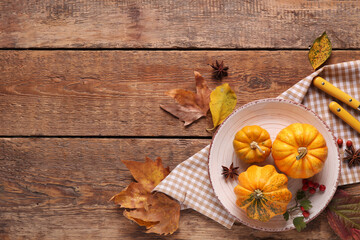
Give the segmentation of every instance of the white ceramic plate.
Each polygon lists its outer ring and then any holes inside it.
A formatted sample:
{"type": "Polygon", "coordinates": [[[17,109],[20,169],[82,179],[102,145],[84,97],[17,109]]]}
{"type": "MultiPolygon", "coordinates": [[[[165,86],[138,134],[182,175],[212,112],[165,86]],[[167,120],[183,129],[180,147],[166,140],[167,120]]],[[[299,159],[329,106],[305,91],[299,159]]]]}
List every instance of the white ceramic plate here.
{"type": "MultiPolygon", "coordinates": [[[[261,230],[268,231],[283,231],[295,228],[291,220],[285,221],[282,215],[276,216],[267,222],[262,222],[248,218],[245,211],[235,205],[236,197],[234,192],[234,188],[237,184],[237,179],[225,181],[222,175],[222,165],[229,166],[233,162],[235,167],[239,167],[239,173],[245,171],[250,165],[243,162],[238,159],[234,151],[232,142],[237,131],[248,125],[258,125],[267,130],[273,142],[280,130],[293,123],[297,122],[310,124],[316,127],[325,139],[328,147],[328,156],[322,171],[311,178],[315,181],[326,186],[326,189],[324,193],[318,191],[310,197],[313,206],[310,211],[310,216],[305,222],[311,221],[325,209],[336,191],[340,169],[340,160],[338,148],[336,144],[336,140],[329,128],[314,112],[302,105],[288,100],[278,99],[264,99],[249,103],[234,111],[222,124],[214,135],[210,150],[209,159],[209,173],[211,182],[216,195],[220,201],[230,214],[236,217],[238,221],[250,227],[261,230]]],[[[288,187],[294,196],[287,207],[295,206],[295,202],[294,198],[298,189],[302,187],[302,179],[293,179],[289,177],[288,187]]],[[[266,161],[257,165],[263,166],[269,164],[274,164],[271,154],[266,161]]]]}

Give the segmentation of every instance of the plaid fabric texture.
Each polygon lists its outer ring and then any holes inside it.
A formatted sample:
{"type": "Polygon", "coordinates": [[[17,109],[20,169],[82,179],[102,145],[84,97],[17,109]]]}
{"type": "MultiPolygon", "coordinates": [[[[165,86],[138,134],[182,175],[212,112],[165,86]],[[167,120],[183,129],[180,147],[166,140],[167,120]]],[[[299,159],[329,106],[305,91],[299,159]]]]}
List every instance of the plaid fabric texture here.
{"type": "MultiPolygon", "coordinates": [[[[330,127],[336,136],[346,140],[351,139],[356,147],[360,147],[360,135],[343,121],[330,112],[328,106],[331,101],[337,100],[328,95],[311,85],[313,78],[319,75],[331,83],[356,99],[360,100],[360,61],[354,61],[343,63],[325,66],[302,80],[280,95],[279,98],[289,99],[303,104],[317,113],[330,127]]],[[[209,146],[206,147],[176,167],[154,190],[162,192],[176,199],[185,207],[189,207],[220,223],[227,228],[231,228],[235,220],[222,205],[217,198],[211,186],[208,174],[208,156],[209,146]]],[[[342,164],[342,168],[340,178],[340,185],[342,185],[360,182],[360,167],[356,166],[349,168],[346,164],[342,164]]],[[[356,118],[360,120],[360,113],[357,111],[338,101],[340,105],[342,106],[356,118]]]]}

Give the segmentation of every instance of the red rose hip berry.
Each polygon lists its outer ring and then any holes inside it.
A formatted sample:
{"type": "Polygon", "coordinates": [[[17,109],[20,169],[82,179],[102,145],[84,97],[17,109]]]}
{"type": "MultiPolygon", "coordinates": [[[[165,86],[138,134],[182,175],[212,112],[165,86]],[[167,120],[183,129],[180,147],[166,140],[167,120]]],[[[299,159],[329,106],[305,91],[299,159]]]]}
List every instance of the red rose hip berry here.
{"type": "Polygon", "coordinates": [[[310,214],[309,213],[308,211],[303,211],[302,213],[305,218],[308,218],[310,214]]]}
{"type": "Polygon", "coordinates": [[[337,139],[337,144],[339,148],[341,148],[343,144],[343,140],[340,138],[337,139]]]}
{"type": "Polygon", "coordinates": [[[309,191],[310,194],[313,194],[317,191],[313,188],[310,188],[309,191]]]}
{"type": "Polygon", "coordinates": [[[326,190],[326,186],[324,185],[320,185],[319,188],[320,191],[324,192],[326,190]]]}
{"type": "Polygon", "coordinates": [[[311,181],[309,181],[308,184],[309,187],[314,188],[315,184],[311,181]]]}
{"type": "Polygon", "coordinates": [[[300,206],[301,211],[304,212],[305,210],[303,206],[300,206]]]}
{"type": "Polygon", "coordinates": [[[302,189],[303,191],[307,191],[309,188],[309,186],[307,185],[303,185],[302,189]]]}
{"type": "Polygon", "coordinates": [[[351,140],[348,140],[346,143],[346,147],[348,148],[352,148],[351,147],[353,144],[351,140]]]}

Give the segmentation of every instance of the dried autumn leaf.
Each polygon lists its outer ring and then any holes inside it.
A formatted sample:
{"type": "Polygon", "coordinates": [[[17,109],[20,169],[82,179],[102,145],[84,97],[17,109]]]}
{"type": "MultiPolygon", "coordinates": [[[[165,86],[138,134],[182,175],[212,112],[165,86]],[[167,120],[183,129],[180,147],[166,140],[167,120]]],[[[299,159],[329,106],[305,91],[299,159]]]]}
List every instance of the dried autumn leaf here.
{"type": "Polygon", "coordinates": [[[182,121],[184,121],[184,125],[186,126],[192,123],[198,119],[206,115],[209,109],[209,105],[210,97],[211,90],[209,89],[205,80],[200,73],[195,71],[196,93],[187,90],[179,89],[174,89],[167,92],[167,96],[168,95],[176,100],[176,104],[160,105],[161,108],[170,113],[178,118],[182,121]]]}
{"type": "Polygon", "coordinates": [[[137,209],[128,211],[124,211],[124,216],[131,220],[135,221],[137,223],[142,226],[144,226],[148,229],[147,233],[167,234],[171,234],[177,230],[179,222],[180,214],[180,207],[179,203],[178,203],[162,193],[155,193],[148,199],[149,205],[149,210],[141,209],[137,209]]]}
{"type": "Polygon", "coordinates": [[[146,227],[151,232],[162,234],[172,234],[178,227],[180,212],[180,205],[177,201],[172,199],[164,194],[160,193],[151,193],[154,187],[168,175],[170,171],[169,168],[164,168],[164,167],[160,158],[153,162],[150,158],[146,158],[145,162],[129,161],[123,161],[137,182],[133,182],[125,189],[121,192],[113,196],[110,200],[124,208],[130,208],[130,211],[124,211],[124,215],[129,219],[134,221],[140,225],[146,227]]]}
{"type": "Polygon", "coordinates": [[[309,59],[311,64],[314,69],[315,70],[323,64],[330,56],[332,52],[332,46],[330,41],[325,31],[322,35],[315,40],[308,54],[309,59]]]}
{"type": "Polygon", "coordinates": [[[148,198],[150,197],[151,193],[144,188],[140,183],[132,182],[128,187],[121,192],[113,196],[110,200],[111,201],[112,201],[116,204],[120,205],[121,208],[143,208],[147,209],[148,207],[148,198]]]}
{"type": "Polygon", "coordinates": [[[162,164],[161,158],[157,158],[156,161],[152,161],[150,158],[146,157],[145,162],[139,162],[135,161],[125,160],[122,161],[130,171],[135,180],[143,186],[146,190],[150,192],[154,189],[156,185],[162,181],[170,172],[169,168],[164,168],[162,164]]]}
{"type": "Polygon", "coordinates": [[[338,236],[342,239],[359,239],[360,221],[360,197],[355,197],[350,195],[346,192],[340,189],[338,189],[327,209],[327,216],[329,224],[338,236]]]}
{"type": "Polygon", "coordinates": [[[235,107],[237,102],[237,98],[235,93],[230,87],[227,83],[217,87],[216,89],[211,92],[210,98],[210,102],[209,104],[213,122],[214,128],[208,130],[212,130],[214,129],[224,121],[226,117],[230,115],[233,111],[235,107]]]}

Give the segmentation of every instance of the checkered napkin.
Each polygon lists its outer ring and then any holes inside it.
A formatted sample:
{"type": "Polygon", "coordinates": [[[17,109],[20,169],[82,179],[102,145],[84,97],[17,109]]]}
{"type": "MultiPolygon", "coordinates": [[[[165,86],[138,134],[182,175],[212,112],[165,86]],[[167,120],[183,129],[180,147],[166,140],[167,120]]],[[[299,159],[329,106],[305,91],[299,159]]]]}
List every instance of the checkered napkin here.
{"type": "MultiPolygon", "coordinates": [[[[227,228],[231,228],[235,220],[222,205],[217,198],[213,190],[209,179],[208,170],[208,161],[209,145],[176,167],[154,190],[162,192],[176,199],[181,203],[183,208],[189,207],[218,222],[227,228]]],[[[330,112],[328,107],[329,103],[335,99],[314,87],[311,83],[314,77],[319,75],[356,99],[360,99],[360,60],[349,62],[325,66],[299,82],[278,97],[291,100],[301,103],[316,112],[330,127],[336,136],[346,140],[351,138],[356,147],[360,147],[360,135],[354,130],[340,119],[330,112]]],[[[340,185],[342,185],[360,182],[360,166],[349,168],[346,164],[342,164],[340,179],[340,185]]],[[[341,103],[342,106],[356,118],[360,120],[360,113],[341,103]]]]}

